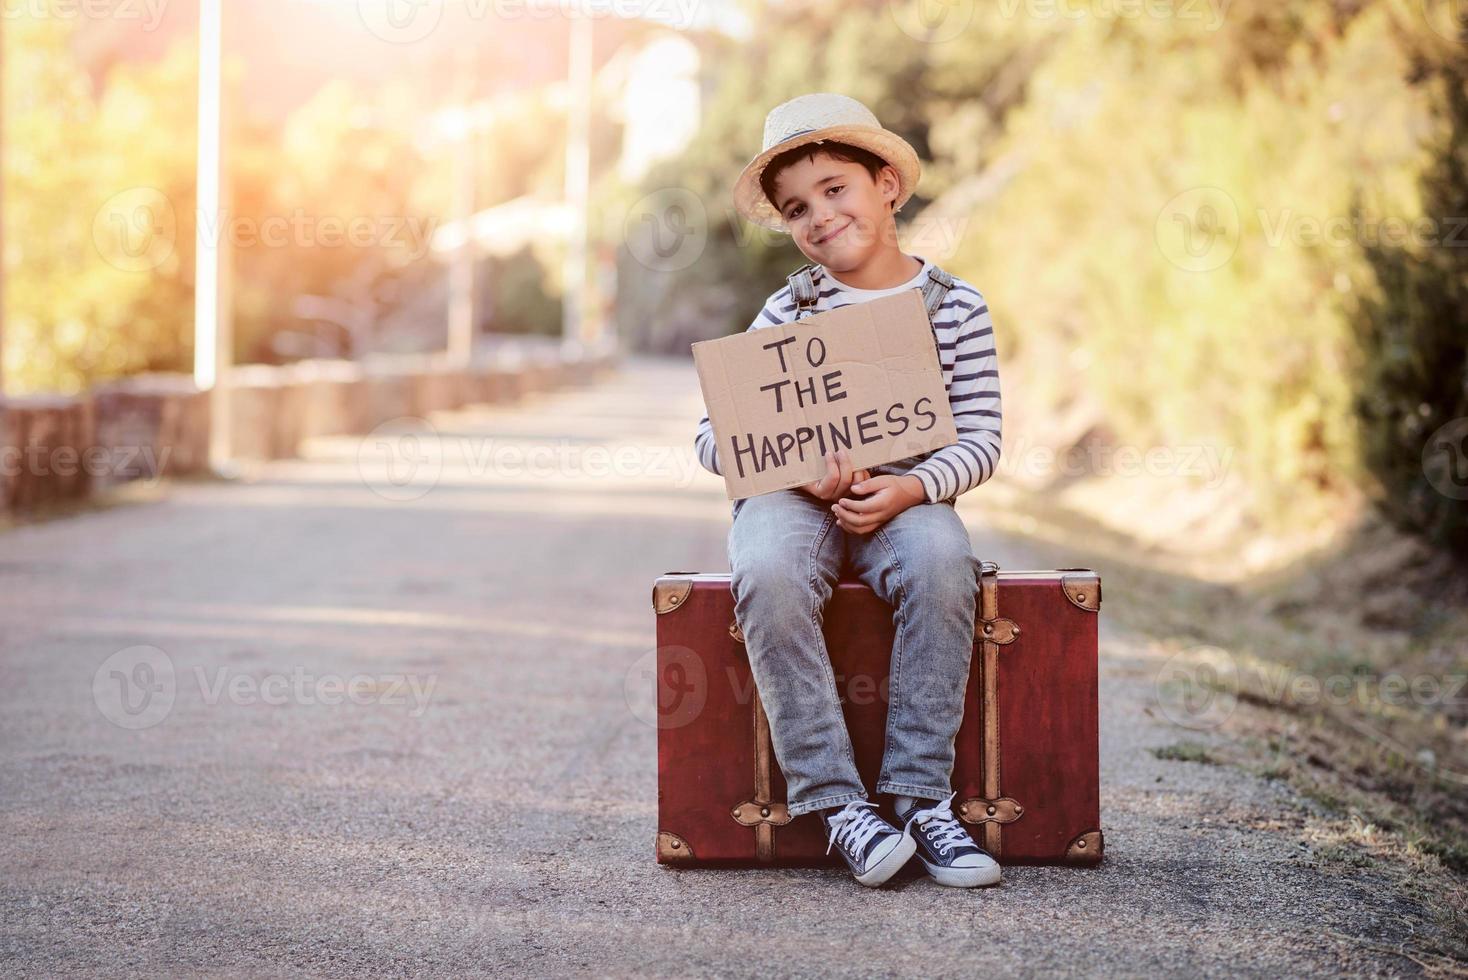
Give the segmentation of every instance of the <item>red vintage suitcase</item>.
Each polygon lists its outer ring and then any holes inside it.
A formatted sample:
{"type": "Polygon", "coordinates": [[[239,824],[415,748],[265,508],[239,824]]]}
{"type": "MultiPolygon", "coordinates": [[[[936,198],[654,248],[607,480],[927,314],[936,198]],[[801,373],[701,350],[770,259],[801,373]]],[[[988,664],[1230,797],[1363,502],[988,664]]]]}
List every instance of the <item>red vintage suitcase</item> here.
{"type": "MultiPolygon", "coordinates": [[[[1099,815],[1097,619],[1101,596],[1099,576],[1093,570],[1001,571],[991,562],[982,562],[975,648],[955,757],[953,809],[979,843],[1004,864],[1098,864],[1104,851],[1099,815]]],[[[656,860],[669,865],[840,864],[813,813],[791,819],[785,807],[786,794],[734,615],[729,575],[671,572],[656,580],[659,803],[656,860]]],[[[883,748],[888,668],[894,632],[891,608],[859,581],[839,581],[824,617],[825,634],[859,771],[872,799],[883,748]]]]}

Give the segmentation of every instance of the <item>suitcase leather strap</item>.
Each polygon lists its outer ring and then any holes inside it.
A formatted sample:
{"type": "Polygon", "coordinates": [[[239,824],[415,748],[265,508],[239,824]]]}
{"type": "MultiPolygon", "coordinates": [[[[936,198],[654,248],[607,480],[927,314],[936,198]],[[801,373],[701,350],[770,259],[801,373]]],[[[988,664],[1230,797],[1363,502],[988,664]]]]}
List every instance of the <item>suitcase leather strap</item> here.
{"type": "MultiPolygon", "coordinates": [[[[774,827],[786,825],[792,820],[786,803],[773,801],[771,797],[772,765],[773,750],[768,720],[757,690],[753,699],[754,757],[754,792],[752,798],[740,802],[732,808],[732,818],[742,825],[755,828],[756,860],[767,863],[774,861],[774,827]]],[[[729,633],[740,645],[745,641],[736,621],[729,626],[729,633]]]]}
{"type": "Polygon", "coordinates": [[[1002,852],[1001,826],[1022,817],[1025,808],[1015,800],[1001,795],[999,712],[997,698],[998,660],[1000,647],[1013,642],[1020,633],[1020,627],[1011,620],[1002,618],[998,615],[998,564],[990,561],[980,561],[980,620],[977,631],[979,638],[978,663],[982,721],[981,784],[983,796],[969,798],[959,804],[958,813],[962,822],[980,825],[982,847],[997,858],[1002,852]]]}

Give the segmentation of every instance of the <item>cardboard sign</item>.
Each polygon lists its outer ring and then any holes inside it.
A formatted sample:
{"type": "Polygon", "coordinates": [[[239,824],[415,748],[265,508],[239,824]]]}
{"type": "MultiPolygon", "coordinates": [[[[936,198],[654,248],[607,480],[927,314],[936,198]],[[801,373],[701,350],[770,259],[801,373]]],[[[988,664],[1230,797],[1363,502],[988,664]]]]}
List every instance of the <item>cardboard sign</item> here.
{"type": "Polygon", "coordinates": [[[810,483],[826,474],[825,452],[847,448],[855,471],[955,444],[957,434],[942,376],[933,334],[919,290],[915,289],[814,315],[795,323],[771,326],[691,345],[730,500],[810,483]]]}

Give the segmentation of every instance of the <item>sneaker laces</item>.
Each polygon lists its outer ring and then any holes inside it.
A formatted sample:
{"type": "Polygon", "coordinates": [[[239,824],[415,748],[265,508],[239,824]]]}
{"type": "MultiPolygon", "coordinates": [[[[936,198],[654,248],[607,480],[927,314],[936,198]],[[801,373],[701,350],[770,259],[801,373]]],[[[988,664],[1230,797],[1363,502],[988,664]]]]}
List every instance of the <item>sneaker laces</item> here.
{"type": "Polygon", "coordinates": [[[945,854],[955,847],[973,843],[972,839],[967,832],[954,817],[950,804],[956,793],[956,791],[932,807],[914,812],[908,822],[924,826],[932,824],[929,835],[941,853],[945,854]]]}
{"type": "Polygon", "coordinates": [[[853,853],[859,856],[874,836],[886,829],[883,822],[876,812],[875,805],[868,801],[857,800],[850,803],[829,818],[830,836],[826,853],[830,853],[831,848],[838,839],[853,853]]]}

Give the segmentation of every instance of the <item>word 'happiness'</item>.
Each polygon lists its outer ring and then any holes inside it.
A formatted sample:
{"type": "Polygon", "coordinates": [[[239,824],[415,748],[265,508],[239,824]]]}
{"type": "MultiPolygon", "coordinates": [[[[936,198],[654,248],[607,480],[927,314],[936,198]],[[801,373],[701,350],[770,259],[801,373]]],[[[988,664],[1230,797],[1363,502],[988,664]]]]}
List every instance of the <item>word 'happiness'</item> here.
{"type": "MultiPolygon", "coordinates": [[[[936,425],[937,415],[928,406],[932,400],[925,396],[917,399],[909,412],[904,402],[895,402],[884,410],[875,408],[815,425],[801,425],[791,430],[763,436],[757,442],[753,431],[730,437],[736,467],[741,478],[746,475],[746,456],[755,473],[762,473],[768,468],[788,465],[793,450],[798,461],[806,462],[806,450],[814,444],[820,457],[839,448],[851,449],[855,441],[865,444],[901,435],[913,424],[913,415],[926,420],[926,424],[914,427],[920,433],[936,425]],[[883,434],[879,414],[891,427],[883,434]],[[853,420],[856,426],[855,440],[852,432],[853,420]]],[[[792,407],[800,409],[845,399],[849,393],[842,388],[842,370],[809,374],[804,383],[790,376],[761,386],[759,390],[772,393],[775,414],[782,414],[792,407]]],[[[827,356],[826,343],[819,337],[810,337],[805,346],[804,357],[806,368],[813,371],[823,365],[827,356]]],[[[775,351],[782,374],[793,373],[784,347],[797,341],[794,336],[763,345],[762,349],[775,351]]]]}

